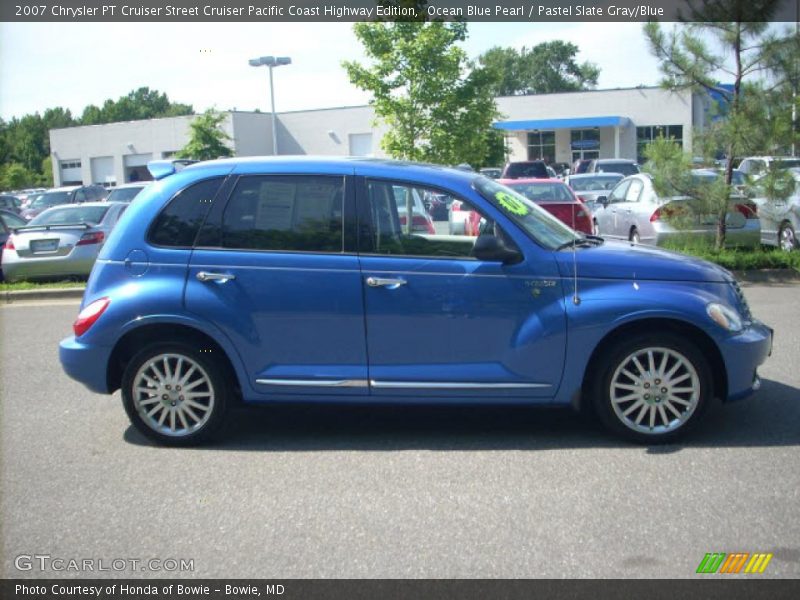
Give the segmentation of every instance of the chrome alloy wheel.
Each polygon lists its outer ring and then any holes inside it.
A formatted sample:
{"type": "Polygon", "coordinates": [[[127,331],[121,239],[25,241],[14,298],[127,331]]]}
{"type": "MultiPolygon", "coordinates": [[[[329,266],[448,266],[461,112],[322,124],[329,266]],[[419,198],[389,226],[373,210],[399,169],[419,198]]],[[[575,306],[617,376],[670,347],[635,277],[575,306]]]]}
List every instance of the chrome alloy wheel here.
{"type": "Polygon", "coordinates": [[[135,407],[142,421],[159,434],[175,437],[185,436],[197,431],[205,425],[213,413],[215,398],[214,390],[209,375],[199,364],[190,358],[181,354],[167,353],[154,356],[142,365],[134,377],[132,394],[135,407]]]}
{"type": "Polygon", "coordinates": [[[649,347],[633,352],[620,362],[611,379],[610,396],[612,407],[618,419],[627,427],[637,432],[647,434],[662,434],[676,430],[691,418],[699,403],[701,390],[700,379],[694,366],[684,355],[672,349],[661,347],[649,347]]]}
{"type": "Polygon", "coordinates": [[[796,245],[795,233],[791,226],[785,225],[780,229],[779,238],[779,245],[782,250],[787,251],[791,251],[795,249],[796,245]]]}

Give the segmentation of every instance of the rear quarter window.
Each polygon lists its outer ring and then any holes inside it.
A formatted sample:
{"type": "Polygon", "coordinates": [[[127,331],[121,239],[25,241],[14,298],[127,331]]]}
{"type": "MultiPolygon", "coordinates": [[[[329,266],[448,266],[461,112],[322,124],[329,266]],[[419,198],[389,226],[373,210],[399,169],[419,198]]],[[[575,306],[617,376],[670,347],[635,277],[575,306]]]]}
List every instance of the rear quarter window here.
{"type": "Polygon", "coordinates": [[[148,242],[156,246],[177,247],[192,247],[196,236],[210,209],[214,198],[220,187],[224,178],[220,177],[201,181],[191,185],[177,193],[160,213],[151,226],[148,237],[148,242]]]}

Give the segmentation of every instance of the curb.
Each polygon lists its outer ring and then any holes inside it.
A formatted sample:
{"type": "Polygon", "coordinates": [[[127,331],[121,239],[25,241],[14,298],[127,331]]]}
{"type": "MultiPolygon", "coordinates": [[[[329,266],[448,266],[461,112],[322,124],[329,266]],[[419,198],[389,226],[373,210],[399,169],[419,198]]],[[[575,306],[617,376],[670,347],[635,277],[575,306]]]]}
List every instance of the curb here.
{"type": "Polygon", "coordinates": [[[37,290],[29,290],[7,291],[2,293],[3,301],[7,303],[44,300],[75,299],[82,298],[85,290],[84,286],[74,288],[53,288],[37,290]]]}
{"type": "Polygon", "coordinates": [[[749,284],[787,284],[800,283],[800,271],[790,268],[783,269],[766,269],[756,270],[732,271],[738,282],[749,284]]]}

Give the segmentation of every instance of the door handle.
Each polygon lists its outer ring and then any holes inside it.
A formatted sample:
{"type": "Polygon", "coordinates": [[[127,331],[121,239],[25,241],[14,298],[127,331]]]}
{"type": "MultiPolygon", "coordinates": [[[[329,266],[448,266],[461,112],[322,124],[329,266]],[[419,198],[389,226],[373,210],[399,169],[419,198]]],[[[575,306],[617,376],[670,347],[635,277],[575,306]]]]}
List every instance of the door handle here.
{"type": "Polygon", "coordinates": [[[231,274],[200,271],[197,273],[196,277],[200,282],[218,281],[222,283],[235,279],[235,275],[231,274]]]}
{"type": "Polygon", "coordinates": [[[391,290],[398,289],[399,287],[407,284],[407,280],[396,278],[382,278],[369,276],[366,281],[367,285],[371,287],[384,287],[391,290]]]}

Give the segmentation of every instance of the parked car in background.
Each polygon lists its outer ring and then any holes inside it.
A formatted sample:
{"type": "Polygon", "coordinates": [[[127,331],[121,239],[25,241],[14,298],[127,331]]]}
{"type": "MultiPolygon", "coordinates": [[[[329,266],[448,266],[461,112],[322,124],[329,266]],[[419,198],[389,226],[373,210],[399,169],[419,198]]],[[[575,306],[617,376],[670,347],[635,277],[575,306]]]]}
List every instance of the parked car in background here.
{"type": "Polygon", "coordinates": [[[31,220],[43,211],[54,206],[65,204],[100,201],[106,198],[108,193],[106,189],[99,185],[89,185],[87,186],[68,186],[52,189],[38,196],[27,208],[22,210],[21,216],[27,220],[31,220]]]}
{"type": "Polygon", "coordinates": [[[795,181],[795,188],[793,193],[786,199],[768,201],[763,195],[755,197],[753,201],[758,207],[758,213],[761,223],[761,244],[776,246],[786,251],[800,250],[800,242],[797,237],[800,230],[800,168],[788,169],[795,181]]]}
{"type": "Polygon", "coordinates": [[[111,231],[127,207],[128,203],[87,202],[79,205],[57,206],[44,211],[25,225],[16,228],[5,243],[2,258],[2,268],[7,281],[73,276],[88,276],[100,250],[111,231]]]}
{"type": "Polygon", "coordinates": [[[544,179],[549,177],[547,170],[547,166],[543,160],[528,161],[510,162],[505,165],[501,177],[503,179],[534,178],[540,178],[544,179]]]}
{"type": "Polygon", "coordinates": [[[737,168],[740,171],[752,179],[758,179],[764,176],[768,169],[774,166],[785,169],[800,167],[800,157],[793,157],[760,156],[756,157],[747,157],[742,159],[737,168]]]}
{"type": "Polygon", "coordinates": [[[603,196],[608,196],[610,191],[624,176],[617,173],[585,173],[574,175],[571,174],[564,178],[564,183],[568,185],[582,202],[583,201],[592,213],[596,210],[596,202],[598,197],[603,196]]]}
{"type": "Polygon", "coordinates": [[[483,175],[492,179],[497,179],[501,177],[502,173],[502,168],[488,167],[486,168],[482,168],[478,171],[483,175]]]}
{"type": "Polygon", "coordinates": [[[587,172],[589,166],[592,161],[591,159],[578,159],[574,161],[574,162],[570,170],[570,175],[578,174],[582,174],[587,172]]]}
{"type": "Polygon", "coordinates": [[[22,204],[22,200],[18,196],[6,194],[2,194],[4,195],[0,195],[0,209],[12,212],[16,214],[20,213],[22,204]]]}
{"type": "Polygon", "coordinates": [[[143,182],[139,183],[130,183],[124,184],[111,188],[105,200],[109,202],[130,202],[144,189],[149,185],[149,182],[143,182]]]}
{"type": "Polygon", "coordinates": [[[411,225],[410,232],[418,232],[430,234],[434,234],[435,232],[433,221],[426,209],[419,191],[405,188],[398,186],[393,190],[396,210],[400,220],[400,226],[407,232],[406,224],[410,215],[411,219],[411,225]]]}
{"type": "Polygon", "coordinates": [[[639,165],[634,160],[618,159],[593,159],[589,165],[586,172],[589,173],[618,173],[627,176],[640,173],[639,165]]]}
{"type": "Polygon", "coordinates": [[[447,194],[434,191],[427,191],[423,200],[424,206],[434,221],[447,221],[449,217],[449,212],[453,197],[447,194]]]}
{"type": "MultiPolygon", "coordinates": [[[[674,441],[701,420],[716,399],[733,402],[761,386],[757,368],[770,354],[773,332],[753,316],[731,273],[716,265],[662,251],[580,235],[522,195],[479,174],[438,167],[376,160],[273,157],[207,161],[170,175],[163,165],[157,171],[162,182],[145,191],[147,201],[134,201],[104,247],[90,277],[72,335],[60,343],[60,361],[67,374],[97,393],[111,394],[120,388],[123,405],[135,429],[160,444],[187,445],[205,442],[222,428],[227,411],[238,403],[309,402],[477,403],[584,407],[614,432],[646,444],[674,441]],[[485,225],[479,237],[408,233],[400,226],[396,189],[446,192],[483,217],[485,225]]],[[[86,429],[82,436],[101,435],[86,429]]]]}
{"type": "MultiPolygon", "coordinates": [[[[598,236],[625,240],[638,244],[662,245],[668,240],[682,239],[700,236],[713,240],[716,234],[716,217],[712,215],[695,215],[690,217],[686,206],[690,199],[684,196],[659,197],[653,186],[651,177],[647,174],[639,174],[622,179],[607,196],[598,198],[594,215],[598,236]],[[680,228],[673,218],[678,215],[686,215],[690,222],[682,223],[680,228]]],[[[726,242],[729,246],[756,247],[760,242],[760,225],[756,205],[744,197],[733,194],[726,220],[727,231],[726,242]]],[[[712,180],[719,175],[707,170],[693,170],[693,176],[698,179],[712,180]]]]}
{"type": "MultiPolygon", "coordinates": [[[[507,180],[501,179],[497,182],[503,184],[532,201],[571,228],[586,234],[593,234],[594,230],[591,212],[583,202],[579,200],[570,188],[563,182],[551,179],[529,179],[507,180]]],[[[478,236],[478,231],[474,230],[470,234],[478,236]]]]}
{"type": "Polygon", "coordinates": [[[18,215],[12,212],[0,209],[0,281],[3,281],[2,264],[2,258],[3,248],[9,237],[12,233],[14,228],[26,225],[26,222],[18,215]]]}

